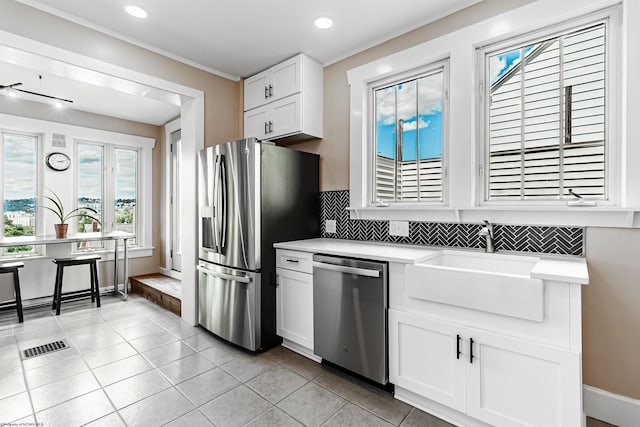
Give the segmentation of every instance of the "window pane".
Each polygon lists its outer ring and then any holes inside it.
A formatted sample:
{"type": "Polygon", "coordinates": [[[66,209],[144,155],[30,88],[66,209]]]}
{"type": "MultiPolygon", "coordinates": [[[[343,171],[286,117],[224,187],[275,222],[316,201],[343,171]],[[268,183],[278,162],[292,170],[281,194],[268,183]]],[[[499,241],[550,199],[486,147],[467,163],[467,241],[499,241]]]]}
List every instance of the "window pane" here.
{"type": "Polygon", "coordinates": [[[440,72],[418,79],[418,110],[419,114],[418,127],[418,155],[419,161],[418,165],[420,200],[427,200],[442,201],[442,160],[443,138],[443,118],[442,120],[444,97],[443,77],[444,72],[440,72]]]}
{"type": "Polygon", "coordinates": [[[376,111],[375,136],[376,150],[374,191],[374,200],[397,201],[442,201],[442,189],[443,110],[444,102],[444,71],[441,69],[432,73],[374,90],[376,111]]]}
{"type": "MultiPolygon", "coordinates": [[[[7,134],[3,132],[3,190],[4,198],[3,202],[4,214],[4,236],[12,236],[35,235],[36,216],[37,178],[36,171],[37,137],[28,135],[7,134]]],[[[33,251],[33,246],[17,246],[4,248],[4,253],[29,252],[33,251]]]]}
{"type": "Polygon", "coordinates": [[[533,199],[556,200],[574,197],[569,194],[569,189],[589,198],[605,199],[604,95],[605,81],[605,28],[603,23],[595,26],[533,44],[488,56],[489,88],[488,125],[488,200],[518,200],[533,199]]]}
{"type": "Polygon", "coordinates": [[[401,158],[396,162],[397,166],[396,170],[397,176],[396,181],[397,185],[396,196],[396,201],[418,201],[417,192],[418,189],[416,161],[417,155],[417,134],[416,130],[417,110],[417,84],[415,80],[402,83],[395,86],[396,91],[398,127],[399,137],[398,142],[401,154],[401,158]]]}
{"type": "Polygon", "coordinates": [[[395,181],[394,177],[395,171],[396,145],[396,119],[395,100],[396,96],[394,86],[375,90],[375,101],[376,105],[375,122],[376,171],[375,190],[375,199],[391,201],[395,200],[395,193],[394,189],[395,181]]]}
{"type": "Polygon", "coordinates": [[[115,149],[115,230],[124,231],[132,233],[136,233],[136,226],[137,214],[136,210],[137,204],[137,151],[124,149],[115,149]]]}
{"type": "MultiPolygon", "coordinates": [[[[80,210],[98,218],[102,223],[103,215],[103,147],[96,145],[79,143],[77,146],[77,163],[78,184],[77,193],[78,197],[77,204],[78,208],[92,208],[98,213],[96,214],[88,210],[80,210]]],[[[98,231],[102,228],[98,222],[94,224],[94,220],[86,216],[77,217],[77,232],[87,232],[98,231]]],[[[79,248],[96,247],[103,247],[103,242],[83,242],[79,244],[79,248]]]]}

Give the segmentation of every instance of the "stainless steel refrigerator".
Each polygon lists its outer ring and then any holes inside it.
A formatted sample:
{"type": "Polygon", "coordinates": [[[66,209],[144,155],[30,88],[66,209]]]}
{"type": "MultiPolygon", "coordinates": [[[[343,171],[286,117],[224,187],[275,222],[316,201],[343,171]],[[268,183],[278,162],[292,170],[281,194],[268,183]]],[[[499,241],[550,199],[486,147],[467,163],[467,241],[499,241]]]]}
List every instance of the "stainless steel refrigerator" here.
{"type": "Polygon", "coordinates": [[[199,154],[199,217],[200,221],[199,240],[199,324],[222,338],[252,351],[265,350],[282,342],[276,334],[276,301],[275,257],[274,242],[319,237],[319,156],[248,138],[218,145],[202,150],[199,154]]]}

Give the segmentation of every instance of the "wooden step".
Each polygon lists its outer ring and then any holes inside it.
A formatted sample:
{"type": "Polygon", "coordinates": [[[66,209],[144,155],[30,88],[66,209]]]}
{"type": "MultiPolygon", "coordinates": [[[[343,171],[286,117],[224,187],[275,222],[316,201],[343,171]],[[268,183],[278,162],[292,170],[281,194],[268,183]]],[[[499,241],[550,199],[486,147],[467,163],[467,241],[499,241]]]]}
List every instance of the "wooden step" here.
{"type": "Polygon", "coordinates": [[[131,286],[131,292],[138,294],[149,300],[174,313],[179,316],[181,315],[181,281],[158,273],[137,276],[129,278],[131,286]]]}

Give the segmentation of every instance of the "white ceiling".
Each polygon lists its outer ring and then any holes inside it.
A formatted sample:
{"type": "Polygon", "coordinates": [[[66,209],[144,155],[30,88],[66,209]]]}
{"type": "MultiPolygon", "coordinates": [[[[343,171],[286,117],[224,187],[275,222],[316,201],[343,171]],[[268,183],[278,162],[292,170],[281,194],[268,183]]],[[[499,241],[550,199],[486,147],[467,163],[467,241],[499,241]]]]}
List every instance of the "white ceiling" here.
{"type": "MultiPolygon", "coordinates": [[[[482,0],[399,0],[395,2],[376,0],[130,0],[17,0],[26,4],[98,30],[211,72],[233,79],[249,76],[302,51],[327,65],[473,4],[482,0]],[[144,7],[151,15],[142,21],[125,14],[124,5],[130,3],[144,7]],[[313,28],[312,20],[321,14],[334,18],[334,26],[327,31],[313,28]]],[[[0,45],[0,85],[23,82],[19,88],[74,100],[69,108],[151,124],[162,125],[180,114],[180,99],[175,95],[33,55],[0,45]]],[[[46,99],[29,97],[30,101],[42,101],[46,99]]]]}
{"type": "MultiPolygon", "coordinates": [[[[7,86],[18,82],[23,84],[14,88],[72,100],[73,104],[63,103],[63,107],[150,124],[161,125],[180,115],[180,96],[171,93],[81,68],[61,62],[0,45],[0,85],[7,86]]],[[[6,102],[19,102],[23,100],[50,103],[50,99],[17,92],[18,98],[6,98],[6,102]]],[[[1,90],[0,94],[5,94],[7,90],[1,90]]]]}
{"type": "Polygon", "coordinates": [[[327,65],[480,1],[472,0],[215,0],[17,0],[32,6],[97,29],[222,75],[235,78],[249,76],[295,54],[303,52],[327,65]],[[149,12],[149,18],[143,21],[128,15],[123,11],[126,4],[140,5],[149,12]],[[318,30],[312,24],[313,18],[326,14],[334,19],[334,26],[328,30],[318,30]]]}

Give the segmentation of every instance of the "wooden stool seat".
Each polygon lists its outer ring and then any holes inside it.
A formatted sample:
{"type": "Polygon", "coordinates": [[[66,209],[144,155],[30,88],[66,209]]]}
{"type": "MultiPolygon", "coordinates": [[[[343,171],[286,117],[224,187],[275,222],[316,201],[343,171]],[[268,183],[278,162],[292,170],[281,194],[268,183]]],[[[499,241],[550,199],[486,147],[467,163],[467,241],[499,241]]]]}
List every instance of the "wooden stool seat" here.
{"type": "Polygon", "coordinates": [[[14,292],[15,296],[15,300],[0,303],[0,309],[9,309],[16,308],[18,316],[19,322],[23,324],[23,312],[19,278],[18,269],[24,267],[24,264],[21,262],[9,262],[7,263],[0,264],[0,274],[10,273],[13,274],[14,292]]]}
{"type": "Polygon", "coordinates": [[[90,254],[64,258],[55,258],[52,260],[57,266],[56,276],[54,288],[53,301],[52,309],[56,309],[56,315],[60,315],[61,302],[90,295],[92,301],[96,302],[97,307],[101,307],[100,299],[98,278],[97,269],[97,261],[101,259],[100,255],[90,254]],[[65,267],[74,266],[79,265],[89,265],[90,269],[90,288],[83,290],[62,292],[63,272],[65,267]]]}

